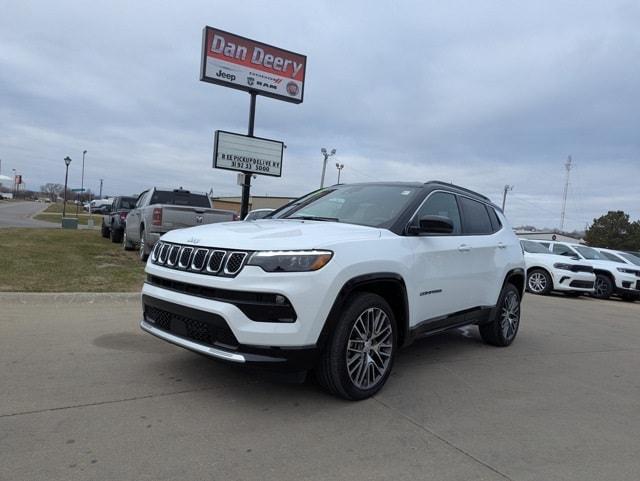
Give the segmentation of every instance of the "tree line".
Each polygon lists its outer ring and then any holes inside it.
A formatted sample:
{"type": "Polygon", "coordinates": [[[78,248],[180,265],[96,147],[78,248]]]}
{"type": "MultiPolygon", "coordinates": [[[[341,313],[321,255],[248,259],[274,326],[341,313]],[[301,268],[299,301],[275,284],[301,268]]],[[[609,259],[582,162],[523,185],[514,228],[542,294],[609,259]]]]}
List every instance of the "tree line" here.
{"type": "Polygon", "coordinates": [[[630,221],[630,215],[622,211],[609,211],[608,213],[594,220],[590,227],[586,231],[584,239],[587,244],[592,246],[627,251],[640,251],[640,220],[630,221]]]}

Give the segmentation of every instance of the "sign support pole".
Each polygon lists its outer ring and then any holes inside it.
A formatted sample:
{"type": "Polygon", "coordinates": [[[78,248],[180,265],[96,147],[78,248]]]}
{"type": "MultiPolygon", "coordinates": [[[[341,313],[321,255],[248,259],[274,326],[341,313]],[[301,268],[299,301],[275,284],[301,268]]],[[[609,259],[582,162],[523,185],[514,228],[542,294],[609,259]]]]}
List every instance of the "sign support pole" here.
{"type": "MultiPolygon", "coordinates": [[[[244,181],[242,187],[242,194],[240,218],[242,221],[248,213],[249,207],[250,190],[252,174],[251,172],[244,172],[244,181]]],[[[256,92],[250,92],[250,106],[248,130],[248,136],[253,137],[254,135],[255,112],[256,102],[256,92]]]]}

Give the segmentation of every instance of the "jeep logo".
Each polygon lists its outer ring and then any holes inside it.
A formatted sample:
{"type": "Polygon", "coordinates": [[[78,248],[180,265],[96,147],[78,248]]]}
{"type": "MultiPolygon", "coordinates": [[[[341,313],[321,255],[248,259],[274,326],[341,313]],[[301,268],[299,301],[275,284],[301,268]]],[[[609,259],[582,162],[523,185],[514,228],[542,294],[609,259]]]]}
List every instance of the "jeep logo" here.
{"type": "Polygon", "coordinates": [[[235,75],[224,72],[221,70],[219,70],[216,74],[216,76],[226,80],[228,80],[232,82],[235,81],[236,77],[235,75]]]}

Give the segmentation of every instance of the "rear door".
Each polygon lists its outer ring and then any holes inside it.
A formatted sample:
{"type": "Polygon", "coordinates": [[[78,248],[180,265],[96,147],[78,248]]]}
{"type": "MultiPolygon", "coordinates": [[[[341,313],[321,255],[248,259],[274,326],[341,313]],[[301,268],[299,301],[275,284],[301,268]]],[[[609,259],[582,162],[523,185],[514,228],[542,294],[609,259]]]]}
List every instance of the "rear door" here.
{"type": "Polygon", "coordinates": [[[498,251],[505,247],[504,243],[500,245],[500,236],[494,232],[494,228],[487,206],[483,203],[464,196],[458,197],[462,215],[462,227],[463,235],[461,239],[460,248],[465,254],[465,264],[467,275],[465,284],[467,288],[463,294],[465,308],[473,308],[494,305],[497,299],[493,299],[496,285],[501,283],[497,276],[502,274],[502,269],[498,268],[500,255],[498,251]]]}
{"type": "Polygon", "coordinates": [[[125,226],[127,238],[133,242],[139,242],[140,232],[140,223],[142,219],[142,213],[145,203],[145,201],[151,191],[144,191],[139,195],[134,208],[129,213],[127,217],[125,226]]]}

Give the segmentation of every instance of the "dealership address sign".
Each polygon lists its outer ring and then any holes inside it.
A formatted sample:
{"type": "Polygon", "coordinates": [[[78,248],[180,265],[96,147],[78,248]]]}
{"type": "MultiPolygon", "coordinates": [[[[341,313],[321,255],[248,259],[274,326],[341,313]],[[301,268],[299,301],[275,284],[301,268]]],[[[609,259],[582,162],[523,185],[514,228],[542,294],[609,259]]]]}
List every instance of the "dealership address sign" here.
{"type": "Polygon", "coordinates": [[[284,142],[249,136],[219,130],[215,132],[214,142],[213,167],[217,168],[272,176],[281,176],[284,142]]]}
{"type": "Polygon", "coordinates": [[[233,88],[252,92],[290,102],[299,103],[303,102],[306,67],[306,56],[295,53],[207,26],[204,29],[200,80],[218,84],[233,88]]]}

